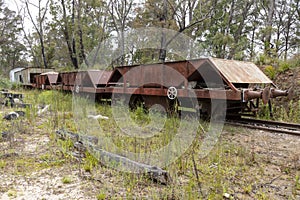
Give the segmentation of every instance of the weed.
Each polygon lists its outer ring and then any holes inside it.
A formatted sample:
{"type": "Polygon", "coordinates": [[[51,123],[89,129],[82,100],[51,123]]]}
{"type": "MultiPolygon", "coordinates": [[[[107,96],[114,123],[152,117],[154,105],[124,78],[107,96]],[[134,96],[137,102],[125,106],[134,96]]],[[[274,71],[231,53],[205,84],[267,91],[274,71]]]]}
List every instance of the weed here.
{"type": "Polygon", "coordinates": [[[145,110],[142,106],[138,106],[134,112],[133,112],[131,117],[132,117],[137,124],[141,126],[146,126],[149,122],[150,121],[149,116],[146,112],[145,114],[145,110]]]}
{"type": "Polygon", "coordinates": [[[84,166],[83,166],[85,171],[87,172],[91,172],[94,167],[98,165],[99,161],[92,155],[88,152],[86,152],[86,156],[84,166]]]}
{"type": "Polygon", "coordinates": [[[279,72],[284,72],[290,69],[291,65],[292,64],[286,61],[283,61],[279,63],[279,70],[278,68],[279,72]]]}
{"type": "Polygon", "coordinates": [[[62,183],[65,184],[70,184],[72,181],[71,177],[68,176],[64,176],[62,179],[62,183]]]}
{"type": "Polygon", "coordinates": [[[252,184],[247,184],[249,185],[245,185],[243,189],[246,194],[250,194],[252,191],[252,184]]]}
{"type": "Polygon", "coordinates": [[[0,169],[6,168],[5,167],[7,163],[5,162],[7,161],[1,160],[0,160],[0,169]]]}
{"type": "Polygon", "coordinates": [[[68,158],[70,154],[69,152],[71,151],[74,145],[73,144],[72,140],[68,139],[66,140],[58,140],[58,145],[61,147],[61,151],[65,158],[68,158]]]}
{"type": "Polygon", "coordinates": [[[285,167],[283,170],[284,173],[289,174],[291,173],[291,169],[289,167],[285,167]]]}
{"type": "Polygon", "coordinates": [[[9,79],[2,77],[0,79],[0,88],[7,89],[11,89],[12,88],[12,84],[9,79]]]}
{"type": "Polygon", "coordinates": [[[298,175],[296,175],[295,180],[295,188],[296,190],[300,190],[300,176],[298,175]]]}
{"type": "Polygon", "coordinates": [[[8,197],[12,198],[16,198],[17,196],[17,191],[15,189],[11,189],[7,191],[7,193],[8,197]]]}
{"type": "Polygon", "coordinates": [[[102,200],[106,199],[106,195],[105,192],[101,192],[96,196],[97,200],[102,200]]]}
{"type": "Polygon", "coordinates": [[[264,71],[266,74],[270,79],[274,79],[276,74],[276,71],[274,67],[270,65],[266,66],[264,71]]]}
{"type": "Polygon", "coordinates": [[[259,190],[259,192],[255,195],[257,200],[266,200],[270,199],[267,195],[266,193],[261,190],[259,190]]]}

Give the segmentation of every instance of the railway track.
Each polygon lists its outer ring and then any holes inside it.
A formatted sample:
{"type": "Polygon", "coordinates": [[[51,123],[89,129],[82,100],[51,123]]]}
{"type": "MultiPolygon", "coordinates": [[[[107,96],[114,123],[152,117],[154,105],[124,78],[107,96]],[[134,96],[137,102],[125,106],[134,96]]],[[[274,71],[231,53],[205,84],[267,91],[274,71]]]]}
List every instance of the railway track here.
{"type": "Polygon", "coordinates": [[[274,121],[264,120],[253,119],[247,118],[240,118],[242,119],[234,120],[227,120],[226,123],[227,124],[235,126],[240,126],[249,128],[254,129],[264,130],[273,132],[277,132],[294,135],[300,136],[300,124],[291,123],[274,121]]]}

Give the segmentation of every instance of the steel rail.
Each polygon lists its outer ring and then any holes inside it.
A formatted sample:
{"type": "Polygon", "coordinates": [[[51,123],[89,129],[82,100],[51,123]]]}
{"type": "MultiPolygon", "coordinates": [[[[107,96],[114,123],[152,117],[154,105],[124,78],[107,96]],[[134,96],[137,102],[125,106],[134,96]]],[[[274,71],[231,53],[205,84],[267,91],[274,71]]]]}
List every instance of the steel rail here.
{"type": "Polygon", "coordinates": [[[242,119],[231,120],[227,120],[225,123],[229,125],[247,127],[247,128],[263,130],[274,132],[277,132],[287,134],[295,135],[300,136],[300,124],[291,123],[274,121],[264,120],[255,119],[247,118],[240,118],[242,119]]]}

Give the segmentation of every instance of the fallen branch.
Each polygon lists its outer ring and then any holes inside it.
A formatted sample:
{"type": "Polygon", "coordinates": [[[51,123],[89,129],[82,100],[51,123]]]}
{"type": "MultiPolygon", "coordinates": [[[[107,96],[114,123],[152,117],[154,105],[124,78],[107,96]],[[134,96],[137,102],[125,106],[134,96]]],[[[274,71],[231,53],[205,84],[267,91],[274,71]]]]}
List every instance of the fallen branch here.
{"type": "Polygon", "coordinates": [[[74,147],[80,148],[80,151],[86,150],[96,157],[102,165],[109,166],[115,168],[120,168],[126,171],[133,172],[138,174],[142,174],[147,176],[153,181],[163,184],[167,184],[171,182],[171,178],[168,172],[158,167],[142,163],[137,162],[129,159],[123,156],[108,152],[96,146],[98,142],[98,138],[91,136],[84,136],[63,130],[57,130],[56,133],[59,138],[64,140],[69,139],[75,144],[74,147]]]}

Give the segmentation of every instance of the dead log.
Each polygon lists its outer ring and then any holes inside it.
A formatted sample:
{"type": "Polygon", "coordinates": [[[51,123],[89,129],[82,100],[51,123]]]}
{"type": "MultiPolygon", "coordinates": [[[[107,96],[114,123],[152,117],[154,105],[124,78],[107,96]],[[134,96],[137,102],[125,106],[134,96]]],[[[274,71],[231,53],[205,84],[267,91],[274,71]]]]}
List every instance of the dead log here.
{"type": "Polygon", "coordinates": [[[167,184],[171,182],[171,178],[168,172],[158,167],[134,161],[127,158],[104,150],[96,146],[98,142],[98,138],[91,136],[87,136],[81,135],[64,130],[57,130],[56,133],[59,138],[64,140],[69,139],[74,142],[74,147],[80,149],[80,151],[86,150],[96,157],[102,165],[111,167],[115,169],[119,169],[124,171],[136,173],[141,175],[145,175],[151,179],[152,181],[157,182],[163,184],[167,184]]]}

